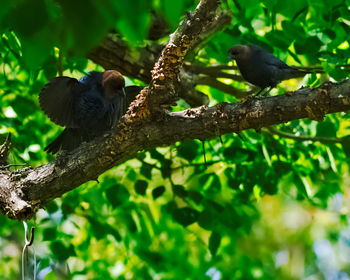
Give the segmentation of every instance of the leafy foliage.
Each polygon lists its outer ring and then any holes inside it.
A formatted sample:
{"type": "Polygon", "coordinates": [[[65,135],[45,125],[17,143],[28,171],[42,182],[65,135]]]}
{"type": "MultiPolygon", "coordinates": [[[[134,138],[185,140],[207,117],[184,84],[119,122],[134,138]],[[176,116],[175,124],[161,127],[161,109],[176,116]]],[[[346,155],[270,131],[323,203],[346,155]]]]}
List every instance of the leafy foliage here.
{"type": "MultiPolygon", "coordinates": [[[[298,141],[263,132],[249,131],[242,133],[242,139],[235,135],[224,135],[222,144],[217,138],[206,142],[207,165],[204,161],[201,141],[188,140],[170,147],[141,152],[136,158],[103,174],[99,179],[100,183],[90,182],[49,203],[37,216],[34,222],[37,226],[35,243],[41,279],[57,279],[62,267],[69,265],[71,279],[292,279],[328,277],[329,273],[340,276],[347,275],[349,268],[343,257],[349,252],[348,221],[349,142],[326,144],[314,141],[298,141]],[[333,265],[324,253],[328,251],[339,261],[333,265]]],[[[85,72],[102,69],[85,58],[86,53],[100,42],[109,30],[117,31],[132,47],[146,45],[153,13],[161,14],[172,32],[186,11],[194,8],[196,1],[185,0],[173,1],[131,1],[3,0],[0,15],[1,42],[0,47],[0,140],[4,139],[8,132],[12,132],[14,145],[10,157],[11,163],[38,166],[53,158],[42,151],[44,147],[59,131],[39,109],[37,95],[48,79],[56,76],[63,56],[62,67],[66,75],[79,77],[85,72]]],[[[331,79],[340,80],[348,76],[348,72],[337,66],[349,63],[350,52],[348,38],[350,27],[349,0],[320,1],[316,0],[228,0],[223,2],[222,7],[233,12],[233,22],[224,30],[214,35],[192,59],[199,64],[227,64],[227,48],[238,42],[258,44],[271,51],[290,64],[299,65],[322,65],[331,79]]],[[[20,275],[18,264],[23,232],[21,224],[0,216],[0,273],[3,279],[14,279],[20,275]]],[[[349,132],[349,113],[338,113],[327,117],[320,123],[308,120],[294,121],[277,127],[287,133],[318,137],[347,139],[349,132]]],[[[202,86],[201,90],[214,102],[237,100],[217,90],[202,86]]],[[[314,74],[307,82],[313,86],[320,84],[322,80],[314,74]]],[[[281,88],[297,88],[294,81],[282,83],[281,88]]],[[[245,88],[245,84],[236,82],[238,87],[245,88]]]]}

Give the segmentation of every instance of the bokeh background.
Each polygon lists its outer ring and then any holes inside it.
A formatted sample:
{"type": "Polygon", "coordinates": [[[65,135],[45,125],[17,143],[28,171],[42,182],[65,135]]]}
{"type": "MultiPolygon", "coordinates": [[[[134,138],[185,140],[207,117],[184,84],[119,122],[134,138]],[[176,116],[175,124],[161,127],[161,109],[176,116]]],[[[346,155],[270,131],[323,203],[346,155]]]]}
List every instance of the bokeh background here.
{"type": "MultiPolygon", "coordinates": [[[[189,140],[166,147],[141,152],[134,158],[100,176],[99,182],[89,182],[49,203],[28,225],[36,227],[34,245],[37,262],[38,279],[213,279],[350,279],[349,174],[349,114],[345,112],[326,116],[323,122],[299,120],[258,131],[245,131],[240,135],[223,135],[221,139],[204,141],[207,163],[203,161],[203,143],[198,140],[189,140]],[[289,140],[278,131],[296,136],[289,140]],[[302,141],[298,136],[310,136],[310,141],[302,141]]],[[[38,94],[46,82],[62,69],[64,75],[78,78],[93,70],[102,71],[102,67],[86,59],[87,52],[102,41],[108,32],[117,33],[132,48],[154,44],[164,44],[187,12],[194,9],[198,2],[193,0],[133,0],[83,0],[72,1],[60,0],[2,0],[0,15],[0,141],[10,132],[14,136],[10,159],[11,164],[26,164],[35,167],[54,159],[42,150],[62,129],[49,121],[38,105],[38,94]],[[155,41],[148,36],[155,20],[161,19],[165,32],[155,41]]],[[[227,65],[227,49],[236,43],[251,43],[260,45],[291,65],[323,67],[326,73],[309,75],[302,79],[282,82],[271,94],[277,94],[303,86],[317,86],[326,81],[341,81],[349,76],[350,0],[223,0],[221,8],[233,14],[231,23],[188,57],[189,61],[205,67],[209,65],[227,65]]],[[[23,224],[0,215],[0,275],[3,280],[21,279],[21,254],[24,241],[23,224]]],[[[201,84],[198,88],[209,97],[211,105],[221,102],[239,102],[238,98],[201,84]]],[[[221,79],[222,83],[248,91],[251,87],[243,82],[221,79]]],[[[171,110],[181,110],[189,107],[182,99],[171,110]]],[[[127,77],[127,84],[145,85],[133,77],[127,77]]],[[[32,272],[32,267],[26,262],[26,269],[32,272]]]]}

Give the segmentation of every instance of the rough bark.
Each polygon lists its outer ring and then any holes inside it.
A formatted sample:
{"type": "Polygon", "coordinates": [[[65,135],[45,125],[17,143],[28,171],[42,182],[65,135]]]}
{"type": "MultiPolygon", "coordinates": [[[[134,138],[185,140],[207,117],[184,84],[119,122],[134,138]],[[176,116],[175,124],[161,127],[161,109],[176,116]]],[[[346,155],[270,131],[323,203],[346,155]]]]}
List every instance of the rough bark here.
{"type": "MultiPolygon", "coordinates": [[[[194,12],[190,13],[181,24],[161,53],[152,71],[152,76],[148,77],[147,71],[142,71],[144,63],[133,65],[123,65],[124,73],[128,71],[137,73],[142,79],[151,79],[149,87],[145,88],[131,106],[119,125],[111,132],[91,142],[86,143],[71,153],[59,154],[54,161],[36,168],[27,167],[11,172],[6,166],[0,167],[0,210],[10,218],[17,219],[29,219],[35,214],[37,210],[48,202],[90,180],[96,180],[100,174],[112,167],[122,163],[135,156],[137,152],[154,147],[169,145],[185,139],[206,139],[220,135],[252,128],[257,129],[261,127],[303,118],[322,120],[323,116],[328,113],[346,111],[350,109],[350,80],[335,84],[329,83],[317,88],[305,88],[295,92],[274,97],[249,99],[244,102],[230,104],[224,103],[211,107],[204,106],[175,113],[166,114],[160,108],[181,96],[181,90],[191,87],[186,85],[186,71],[182,68],[185,55],[194,47],[202,42],[205,34],[209,34],[218,13],[218,0],[202,0],[194,12]]],[[[100,59],[104,59],[108,64],[115,57],[109,57],[110,53],[100,49],[100,59]]],[[[122,60],[132,53],[119,54],[122,60]]]]}
{"type": "Polygon", "coordinates": [[[137,152],[154,147],[169,145],[185,139],[206,139],[227,133],[237,132],[247,129],[255,129],[302,118],[306,118],[321,121],[325,114],[350,110],[350,79],[340,83],[333,84],[329,83],[317,88],[304,88],[288,94],[265,98],[249,99],[245,102],[228,104],[222,103],[212,107],[204,106],[175,113],[165,114],[156,119],[147,119],[127,125],[123,124],[115,131],[80,147],[71,154],[59,154],[54,162],[35,168],[24,168],[14,172],[6,170],[0,171],[0,208],[8,217],[16,219],[27,219],[33,216],[37,210],[51,200],[90,180],[96,180],[99,175],[113,166],[120,164],[135,156],[137,152]]]}
{"type": "MultiPolygon", "coordinates": [[[[212,80],[218,78],[241,79],[241,77],[223,72],[218,68],[210,68],[202,67],[188,63],[185,68],[182,68],[182,61],[188,53],[206,41],[216,32],[222,29],[230,23],[231,19],[231,15],[228,11],[218,10],[219,1],[204,1],[202,0],[195,11],[188,13],[187,17],[180,23],[179,27],[170,37],[169,43],[165,46],[150,42],[144,47],[137,48],[131,47],[116,34],[109,34],[102,43],[88,54],[88,58],[107,69],[114,69],[120,71],[123,75],[139,79],[145,83],[155,87],[159,90],[168,91],[168,93],[175,92],[170,88],[163,87],[169,84],[169,79],[179,78],[177,93],[174,93],[171,100],[157,101],[157,102],[170,104],[179,97],[185,100],[192,107],[210,104],[207,96],[194,88],[199,84],[207,85],[212,80]],[[160,55],[163,59],[158,59],[160,55]],[[153,72],[151,71],[154,66],[153,72]]],[[[239,91],[231,86],[223,86],[218,81],[213,87],[219,85],[218,89],[233,94],[239,91]]],[[[164,94],[165,99],[169,99],[170,94],[164,94]]],[[[242,97],[242,95],[237,94],[236,97],[242,97]]],[[[153,108],[159,108],[158,105],[153,108]]]]}

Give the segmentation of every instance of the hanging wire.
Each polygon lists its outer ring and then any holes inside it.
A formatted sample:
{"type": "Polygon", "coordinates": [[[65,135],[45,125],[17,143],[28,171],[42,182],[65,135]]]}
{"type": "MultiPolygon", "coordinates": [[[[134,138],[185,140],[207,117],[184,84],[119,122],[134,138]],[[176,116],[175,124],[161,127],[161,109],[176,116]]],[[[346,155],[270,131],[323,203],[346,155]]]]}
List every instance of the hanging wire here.
{"type": "MultiPolygon", "coordinates": [[[[31,246],[33,244],[34,238],[35,227],[31,227],[30,234],[30,236],[28,236],[29,234],[28,225],[26,221],[23,221],[24,228],[25,234],[25,243],[22,252],[22,280],[25,280],[25,255],[27,248],[31,246]]],[[[36,280],[36,273],[37,275],[36,266],[36,256],[35,251],[33,246],[33,279],[36,280]]]]}

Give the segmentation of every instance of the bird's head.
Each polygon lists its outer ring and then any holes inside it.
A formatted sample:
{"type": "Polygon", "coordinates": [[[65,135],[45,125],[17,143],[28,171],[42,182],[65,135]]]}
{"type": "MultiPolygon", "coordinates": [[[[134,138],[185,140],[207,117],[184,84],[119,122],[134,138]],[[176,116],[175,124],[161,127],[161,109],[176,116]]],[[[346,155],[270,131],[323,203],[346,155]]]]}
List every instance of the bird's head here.
{"type": "Polygon", "coordinates": [[[250,57],[252,50],[250,46],[248,45],[235,45],[229,49],[228,54],[229,59],[239,60],[244,59],[246,59],[250,57]]]}
{"type": "Polygon", "coordinates": [[[125,95],[125,90],[124,92],[125,82],[124,77],[118,71],[114,70],[108,70],[103,73],[102,78],[102,86],[104,90],[104,93],[107,98],[112,98],[118,95],[126,96],[125,95]]]}

